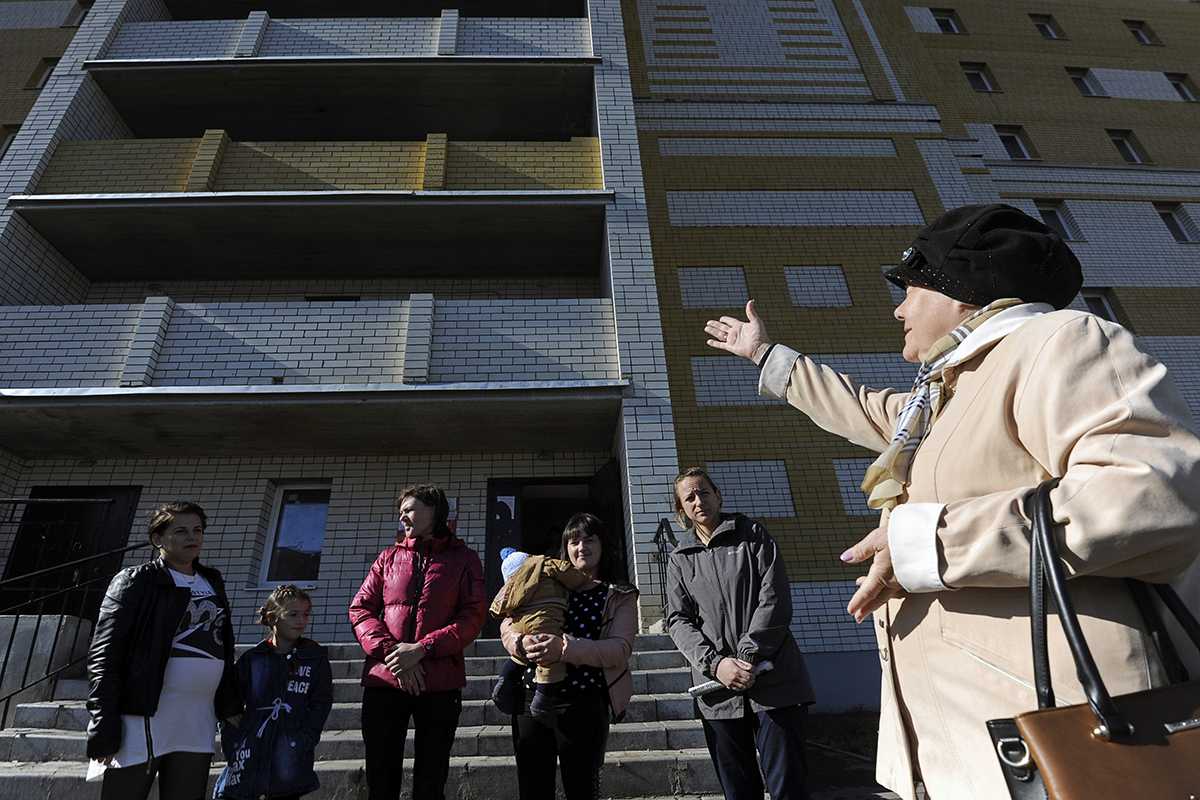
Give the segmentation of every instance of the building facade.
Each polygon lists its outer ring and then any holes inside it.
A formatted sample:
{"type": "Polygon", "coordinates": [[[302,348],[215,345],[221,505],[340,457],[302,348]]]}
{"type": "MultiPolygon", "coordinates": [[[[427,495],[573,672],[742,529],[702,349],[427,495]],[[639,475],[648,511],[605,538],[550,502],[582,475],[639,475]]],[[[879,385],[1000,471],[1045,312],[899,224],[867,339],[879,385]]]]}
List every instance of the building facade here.
{"type": "MultiPolygon", "coordinates": [[[[461,2],[97,0],[80,24],[51,68],[0,163],[0,491],[14,510],[0,527],[0,558],[9,577],[41,564],[33,539],[40,500],[106,497],[110,511],[73,553],[137,543],[151,508],[178,497],[200,501],[212,517],[204,555],[229,581],[240,638],[257,635],[251,610],[282,579],[314,586],[318,640],[348,639],[345,608],[375,554],[395,536],[394,494],[407,483],[436,482],[454,499],[456,531],[483,556],[490,588],[497,585],[499,547],[546,548],[571,510],[593,509],[620,531],[626,575],[641,587],[644,630],[661,618],[655,538],[678,466],[705,464],[721,487],[727,508],[760,517],[780,542],[792,584],[794,627],[827,708],[878,703],[875,635],[843,613],[856,576],[836,555],[876,525],[856,487],[871,456],[757,394],[753,367],[704,346],[703,321],[756,300],[775,337],[870,385],[908,386],[915,370],[900,360],[895,293],[881,277],[925,222],[961,203],[1008,201],[1062,229],[1084,265],[1086,288],[1076,305],[1125,323],[1168,366],[1200,417],[1200,161],[1196,3],[968,2],[936,9],[883,0],[461,2]]],[[[29,21],[68,15],[69,2],[0,2],[5,76],[31,67],[9,67],[11,41],[32,42],[29,21]]],[[[0,88],[4,124],[15,126],[18,91],[0,88]]]]}

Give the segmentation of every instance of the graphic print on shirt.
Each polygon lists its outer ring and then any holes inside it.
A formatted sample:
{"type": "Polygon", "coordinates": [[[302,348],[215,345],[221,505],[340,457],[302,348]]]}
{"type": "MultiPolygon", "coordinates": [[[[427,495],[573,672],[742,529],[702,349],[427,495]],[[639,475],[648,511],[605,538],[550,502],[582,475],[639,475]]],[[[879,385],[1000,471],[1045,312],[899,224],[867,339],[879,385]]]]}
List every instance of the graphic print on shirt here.
{"type": "Polygon", "coordinates": [[[200,658],[223,660],[224,656],[223,626],[224,612],[217,603],[215,592],[207,582],[200,578],[191,587],[192,597],[182,617],[172,642],[171,657],[200,658]]]}

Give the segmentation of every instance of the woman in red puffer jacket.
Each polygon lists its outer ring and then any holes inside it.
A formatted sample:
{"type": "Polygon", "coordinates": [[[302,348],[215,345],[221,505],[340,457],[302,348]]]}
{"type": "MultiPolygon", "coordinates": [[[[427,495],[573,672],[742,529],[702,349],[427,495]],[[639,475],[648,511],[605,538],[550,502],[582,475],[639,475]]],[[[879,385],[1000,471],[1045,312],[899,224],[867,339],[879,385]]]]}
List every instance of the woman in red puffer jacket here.
{"type": "Polygon", "coordinates": [[[481,563],[476,553],[447,528],[449,508],[444,492],[433,485],[406,487],[397,500],[402,535],[376,559],[349,609],[350,622],[364,651],[362,722],[369,800],[398,800],[401,789],[403,754],[410,718],[417,732],[413,769],[413,800],[442,800],[449,769],[449,760],[461,709],[461,690],[466,681],[463,651],[480,632],[486,610],[481,563]]]}

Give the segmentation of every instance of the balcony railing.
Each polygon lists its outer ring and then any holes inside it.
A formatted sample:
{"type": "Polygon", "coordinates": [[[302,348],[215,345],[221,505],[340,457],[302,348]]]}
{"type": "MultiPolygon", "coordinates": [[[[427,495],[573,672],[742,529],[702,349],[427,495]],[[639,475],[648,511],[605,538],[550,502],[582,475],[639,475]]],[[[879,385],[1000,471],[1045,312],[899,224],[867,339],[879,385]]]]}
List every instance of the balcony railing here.
{"type": "Polygon", "coordinates": [[[281,302],[174,303],[167,298],[149,298],[142,304],[18,307],[0,308],[0,388],[161,387],[488,383],[615,380],[619,378],[614,320],[610,301],[601,299],[437,300],[427,294],[400,300],[281,302]]]}
{"type": "Polygon", "coordinates": [[[564,141],[451,141],[443,134],[431,134],[423,141],[302,141],[234,142],[222,131],[208,131],[202,138],[65,141],[58,145],[34,192],[40,194],[186,192],[373,190],[590,190],[604,187],[598,139],[577,137],[564,141]]]}

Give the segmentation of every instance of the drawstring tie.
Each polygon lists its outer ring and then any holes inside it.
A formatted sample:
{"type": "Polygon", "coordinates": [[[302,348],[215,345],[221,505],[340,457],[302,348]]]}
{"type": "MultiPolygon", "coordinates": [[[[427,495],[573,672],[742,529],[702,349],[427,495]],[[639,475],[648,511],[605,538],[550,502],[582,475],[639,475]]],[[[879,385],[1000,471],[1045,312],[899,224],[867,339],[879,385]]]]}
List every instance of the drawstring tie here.
{"type": "Polygon", "coordinates": [[[278,719],[281,708],[289,714],[292,710],[292,706],[277,697],[271,706],[267,706],[258,708],[259,711],[265,711],[270,710],[271,714],[264,719],[257,732],[256,737],[261,738],[269,722],[273,721],[278,719]]]}

